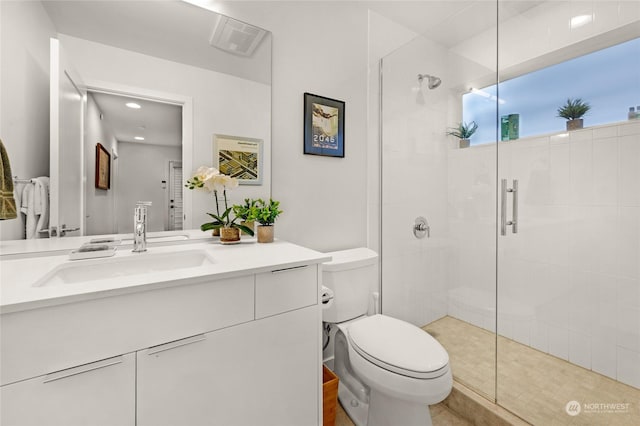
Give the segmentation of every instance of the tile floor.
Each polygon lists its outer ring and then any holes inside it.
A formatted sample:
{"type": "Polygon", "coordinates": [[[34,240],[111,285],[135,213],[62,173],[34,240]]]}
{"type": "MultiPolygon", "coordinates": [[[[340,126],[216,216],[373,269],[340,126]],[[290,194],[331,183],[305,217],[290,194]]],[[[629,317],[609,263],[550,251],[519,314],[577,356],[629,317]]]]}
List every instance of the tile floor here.
{"type": "MultiPolygon", "coordinates": [[[[473,425],[450,410],[441,403],[434,406],[429,407],[431,412],[433,426],[469,426],[473,425]]],[[[337,410],[335,426],[354,426],[354,424],[345,412],[340,404],[338,404],[338,410],[337,410]]],[[[405,425],[389,425],[392,426],[407,426],[405,425]]]]}
{"type": "Polygon", "coordinates": [[[499,337],[497,352],[495,334],[448,316],[422,327],[438,340],[448,351],[455,380],[492,400],[497,399],[499,405],[535,425],[640,425],[640,390],[634,388],[506,338],[499,337]],[[569,401],[581,402],[581,413],[570,417],[564,409],[569,401]],[[498,389],[496,394],[496,372],[494,360],[496,353],[499,367],[497,374],[498,389]],[[619,404],[616,406],[606,406],[602,404],[619,404]]]}

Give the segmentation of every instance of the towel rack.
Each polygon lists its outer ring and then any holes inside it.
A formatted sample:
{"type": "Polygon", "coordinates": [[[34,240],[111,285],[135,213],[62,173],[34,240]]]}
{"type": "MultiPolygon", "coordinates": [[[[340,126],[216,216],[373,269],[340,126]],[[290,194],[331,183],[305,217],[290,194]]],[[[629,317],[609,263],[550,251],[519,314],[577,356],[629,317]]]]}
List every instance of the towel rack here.
{"type": "Polygon", "coordinates": [[[13,179],[14,184],[24,184],[33,183],[33,179],[20,179],[16,176],[14,176],[13,179]]]}

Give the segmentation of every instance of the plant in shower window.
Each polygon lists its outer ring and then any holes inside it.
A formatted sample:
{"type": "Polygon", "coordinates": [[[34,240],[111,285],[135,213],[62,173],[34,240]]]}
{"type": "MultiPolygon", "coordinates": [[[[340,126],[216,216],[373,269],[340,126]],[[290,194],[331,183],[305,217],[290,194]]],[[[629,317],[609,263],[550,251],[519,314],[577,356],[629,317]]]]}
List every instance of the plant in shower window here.
{"type": "Polygon", "coordinates": [[[583,128],[583,120],[582,118],[591,108],[590,104],[579,98],[574,99],[568,98],[566,103],[557,109],[558,117],[567,119],[566,127],[567,131],[579,129],[583,128]]]}
{"type": "Polygon", "coordinates": [[[470,139],[473,134],[477,131],[478,127],[477,122],[473,121],[469,123],[464,122],[460,122],[457,127],[449,128],[447,135],[453,136],[459,139],[459,144],[460,148],[465,148],[470,146],[470,139]]]}

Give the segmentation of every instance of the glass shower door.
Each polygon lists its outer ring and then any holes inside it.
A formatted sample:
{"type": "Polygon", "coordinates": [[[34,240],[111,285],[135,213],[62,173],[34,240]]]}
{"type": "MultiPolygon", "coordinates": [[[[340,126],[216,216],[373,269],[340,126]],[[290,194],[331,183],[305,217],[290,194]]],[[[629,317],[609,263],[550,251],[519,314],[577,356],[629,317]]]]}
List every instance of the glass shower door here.
{"type": "Polygon", "coordinates": [[[498,144],[499,222],[505,226],[498,239],[497,326],[497,403],[533,424],[640,425],[640,206],[640,128],[626,113],[640,96],[640,38],[640,4],[636,2],[543,2],[514,14],[511,1],[499,1],[499,83],[497,88],[501,140],[498,144]],[[559,109],[579,99],[592,107],[583,118],[584,128],[569,130],[559,109]],[[601,85],[602,76],[607,75],[607,84],[601,85]]]}
{"type": "Polygon", "coordinates": [[[384,57],[381,68],[381,237],[382,313],[416,324],[434,336],[448,351],[455,380],[469,387],[490,400],[495,400],[496,236],[496,99],[476,89],[496,84],[496,2],[442,2],[441,8],[434,8],[433,25],[428,31],[384,57]],[[462,124],[470,124],[475,119],[463,114],[463,104],[473,98],[493,120],[474,134],[468,147],[452,134],[462,124]],[[452,25],[455,16],[456,37],[442,37],[443,30],[452,25]]]}

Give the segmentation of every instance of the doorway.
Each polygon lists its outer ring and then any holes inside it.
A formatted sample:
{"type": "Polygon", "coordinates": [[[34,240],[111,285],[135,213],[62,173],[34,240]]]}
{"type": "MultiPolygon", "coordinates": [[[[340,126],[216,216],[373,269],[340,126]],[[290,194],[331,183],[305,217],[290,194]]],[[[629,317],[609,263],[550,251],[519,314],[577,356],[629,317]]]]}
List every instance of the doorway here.
{"type": "Polygon", "coordinates": [[[152,206],[149,213],[149,231],[162,231],[182,229],[184,216],[182,205],[182,185],[176,185],[177,180],[182,181],[183,139],[183,107],[179,104],[106,91],[89,89],[87,104],[87,123],[85,135],[85,150],[86,174],[88,182],[95,172],[93,155],[95,146],[98,142],[108,150],[112,158],[111,177],[112,185],[108,190],[97,188],[90,184],[86,187],[84,216],[88,235],[131,232],[131,215],[137,201],[152,201],[152,206]]]}

